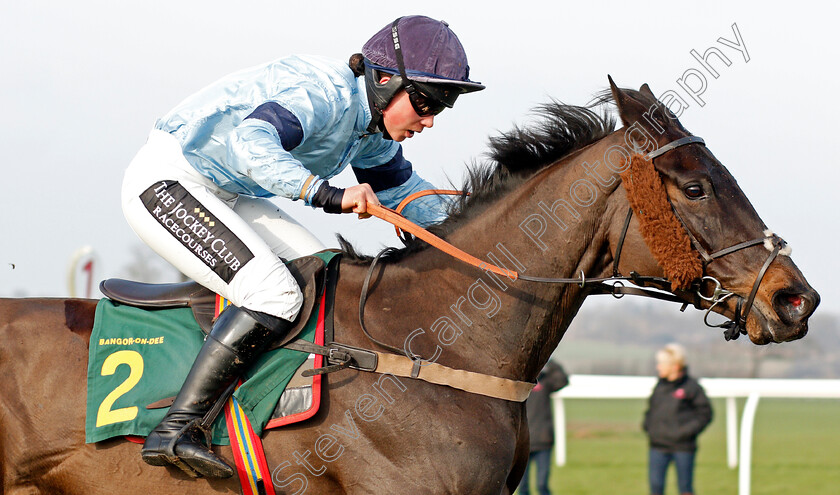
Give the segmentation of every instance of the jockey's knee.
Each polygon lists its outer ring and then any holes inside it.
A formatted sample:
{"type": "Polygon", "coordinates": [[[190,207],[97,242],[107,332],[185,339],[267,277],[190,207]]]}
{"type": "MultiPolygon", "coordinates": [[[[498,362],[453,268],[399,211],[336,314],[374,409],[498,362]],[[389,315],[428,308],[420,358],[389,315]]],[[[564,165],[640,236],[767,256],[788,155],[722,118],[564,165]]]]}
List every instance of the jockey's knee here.
{"type": "Polygon", "coordinates": [[[229,286],[232,295],[231,300],[235,305],[274,316],[291,321],[295,321],[303,304],[303,294],[296,280],[282,262],[275,257],[271,260],[263,259],[261,263],[246,264],[242,272],[237,275],[229,286]]]}

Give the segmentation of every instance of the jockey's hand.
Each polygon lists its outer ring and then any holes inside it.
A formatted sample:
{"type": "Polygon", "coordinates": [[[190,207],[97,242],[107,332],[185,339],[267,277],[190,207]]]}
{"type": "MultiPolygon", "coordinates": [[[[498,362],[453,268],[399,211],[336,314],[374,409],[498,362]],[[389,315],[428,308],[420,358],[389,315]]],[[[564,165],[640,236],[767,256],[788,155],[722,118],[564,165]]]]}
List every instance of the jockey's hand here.
{"type": "Polygon", "coordinates": [[[341,203],[342,211],[345,213],[353,212],[358,214],[360,219],[369,218],[371,215],[367,211],[367,203],[370,202],[380,206],[380,202],[368,183],[364,183],[346,188],[343,195],[341,203]]]}

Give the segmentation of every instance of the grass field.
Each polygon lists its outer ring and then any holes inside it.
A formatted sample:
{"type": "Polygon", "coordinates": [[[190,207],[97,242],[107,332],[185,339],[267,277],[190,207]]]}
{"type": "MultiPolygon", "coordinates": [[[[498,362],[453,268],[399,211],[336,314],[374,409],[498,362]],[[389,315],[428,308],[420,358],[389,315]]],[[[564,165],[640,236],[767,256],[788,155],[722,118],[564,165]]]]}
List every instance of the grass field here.
{"type": "MultiPolygon", "coordinates": [[[[763,399],[759,402],[754,433],[752,472],[752,495],[840,495],[840,400],[797,400],[763,399]]],[[[554,495],[643,495],[647,493],[647,441],[639,426],[647,403],[641,400],[589,400],[575,399],[565,401],[568,426],[567,464],[563,467],[552,466],[550,485],[554,495]]],[[[738,494],[738,471],[729,469],[726,461],[725,408],[723,399],[713,401],[715,420],[700,437],[695,476],[695,491],[701,495],[738,494]]],[[[677,494],[676,475],[672,465],[668,475],[666,493],[677,494]]],[[[743,405],[742,400],[739,404],[739,415],[743,405]]],[[[532,494],[536,492],[532,481],[532,494]]]]}

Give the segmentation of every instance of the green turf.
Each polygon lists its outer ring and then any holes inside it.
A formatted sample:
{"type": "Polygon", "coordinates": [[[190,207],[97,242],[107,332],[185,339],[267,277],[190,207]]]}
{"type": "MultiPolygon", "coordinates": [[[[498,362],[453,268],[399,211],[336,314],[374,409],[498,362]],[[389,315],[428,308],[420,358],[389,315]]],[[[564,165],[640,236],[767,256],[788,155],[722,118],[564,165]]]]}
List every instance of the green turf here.
{"type": "MultiPolygon", "coordinates": [[[[763,399],[759,402],[754,433],[752,472],[752,495],[839,495],[840,489],[840,400],[797,400],[763,399]]],[[[575,400],[565,401],[568,426],[567,464],[563,467],[552,466],[550,485],[553,493],[566,495],[647,494],[647,442],[640,425],[647,402],[640,400],[575,400]]],[[[701,436],[695,471],[695,491],[700,495],[738,494],[738,470],[726,467],[725,406],[722,400],[713,400],[715,420],[701,436]]],[[[677,494],[676,474],[672,466],[668,474],[666,493],[677,494]]],[[[739,415],[744,402],[739,401],[739,415]]],[[[532,494],[536,492],[532,481],[532,494]]]]}

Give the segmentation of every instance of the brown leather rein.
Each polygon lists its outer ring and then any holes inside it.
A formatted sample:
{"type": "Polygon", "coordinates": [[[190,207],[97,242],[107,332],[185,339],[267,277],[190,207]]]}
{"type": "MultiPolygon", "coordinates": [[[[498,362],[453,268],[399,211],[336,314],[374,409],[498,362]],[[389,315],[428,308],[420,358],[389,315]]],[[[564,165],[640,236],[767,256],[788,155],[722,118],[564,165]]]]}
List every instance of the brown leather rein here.
{"type": "MultiPolygon", "coordinates": [[[[690,303],[671,292],[670,281],[661,277],[643,276],[632,271],[630,276],[622,276],[617,269],[624,241],[632,216],[632,208],[628,211],[614,258],[613,275],[609,277],[591,278],[587,279],[582,271],[579,278],[552,278],[525,276],[515,271],[500,267],[481,260],[454,246],[405,218],[400,213],[405,206],[415,199],[434,194],[465,195],[469,193],[450,190],[427,190],[413,194],[402,201],[395,211],[369,202],[367,206],[368,213],[394,225],[398,236],[403,239],[402,233],[407,232],[457,259],[483,270],[508,277],[512,281],[521,280],[540,283],[577,284],[582,288],[587,288],[591,294],[610,294],[618,298],[628,294],[655,298],[683,304],[682,311],[690,303]],[[622,281],[629,281],[638,285],[649,284],[656,286],[659,291],[638,287],[625,287],[622,281]]],[[[719,280],[706,274],[691,285],[694,296],[693,307],[701,309],[702,300],[710,304],[703,321],[707,326],[724,328],[725,340],[737,339],[740,334],[746,334],[746,321],[761,283],[770,265],[786,245],[784,240],[772,233],[727,247],[709,254],[693,234],[672,204],[672,210],[688,235],[692,244],[703,260],[703,274],[711,262],[720,257],[769,241],[773,248],[757,275],[751,291],[747,298],[724,289],[719,280]],[[708,316],[713,309],[732,296],[738,297],[734,318],[722,324],[713,325],[708,322],[708,316]],[[712,282],[714,291],[709,295],[704,295],[703,282],[712,282]]],[[[364,332],[373,342],[394,352],[405,352],[371,337],[364,324],[364,306],[368,294],[369,282],[375,266],[381,257],[394,249],[389,247],[378,254],[371,264],[360,299],[360,323],[364,332]]],[[[669,151],[688,144],[706,145],[702,137],[688,136],[673,141],[649,153],[645,158],[651,161],[669,151]]]]}

